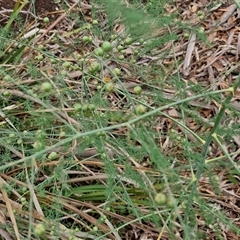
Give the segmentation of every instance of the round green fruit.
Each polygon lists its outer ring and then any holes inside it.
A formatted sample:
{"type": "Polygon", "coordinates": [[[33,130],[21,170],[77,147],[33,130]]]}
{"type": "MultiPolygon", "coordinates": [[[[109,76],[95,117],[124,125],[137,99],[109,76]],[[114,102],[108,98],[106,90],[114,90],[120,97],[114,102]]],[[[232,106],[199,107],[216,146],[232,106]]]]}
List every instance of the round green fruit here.
{"type": "Polygon", "coordinates": [[[41,89],[43,92],[47,92],[51,91],[52,87],[52,84],[48,82],[44,82],[43,84],[42,82],[41,89]]]}
{"type": "Polygon", "coordinates": [[[124,48],[122,45],[118,45],[117,48],[118,51],[122,51],[124,48]]]}
{"type": "Polygon", "coordinates": [[[50,160],[54,160],[58,158],[59,157],[57,152],[51,152],[48,156],[49,161],[50,160]]]}
{"type": "Polygon", "coordinates": [[[104,52],[104,50],[100,47],[99,47],[95,49],[94,52],[95,54],[99,56],[103,56],[104,52]]]}
{"type": "Polygon", "coordinates": [[[2,93],[4,97],[7,97],[11,95],[11,93],[7,90],[2,93]]]}
{"type": "Polygon", "coordinates": [[[34,229],[34,232],[35,236],[39,237],[44,235],[46,232],[46,228],[44,224],[42,223],[40,223],[36,225],[34,229]]]}
{"type": "Polygon", "coordinates": [[[133,42],[132,38],[129,37],[125,39],[124,44],[127,45],[131,45],[133,42]]]}
{"type": "Polygon", "coordinates": [[[47,17],[46,17],[43,19],[44,23],[49,23],[50,21],[51,20],[47,17]]]}
{"type": "Polygon", "coordinates": [[[89,103],[88,108],[90,111],[94,111],[96,108],[97,107],[93,104],[90,104],[89,103]]]}
{"type": "Polygon", "coordinates": [[[175,198],[173,197],[168,197],[167,202],[167,206],[170,208],[174,208],[176,206],[177,202],[175,198]]]}
{"type": "Polygon", "coordinates": [[[89,42],[89,36],[83,36],[82,39],[83,42],[85,43],[89,42]]]}
{"type": "Polygon", "coordinates": [[[20,137],[17,141],[17,144],[20,145],[23,143],[22,137],[21,139],[20,137]]]}
{"type": "Polygon", "coordinates": [[[142,88],[139,86],[135,86],[133,90],[134,94],[137,94],[138,95],[142,93],[142,88]]]}
{"type": "Polygon", "coordinates": [[[63,63],[63,67],[68,69],[69,68],[70,68],[72,64],[70,63],[72,62],[67,61],[63,63]]]}
{"type": "Polygon", "coordinates": [[[98,231],[98,227],[96,226],[94,226],[93,228],[93,232],[94,230],[95,232],[98,231]]]}
{"type": "Polygon", "coordinates": [[[102,48],[104,52],[108,52],[112,50],[112,46],[110,42],[106,41],[102,43],[102,48]]]}
{"type": "Polygon", "coordinates": [[[96,62],[92,62],[92,64],[91,64],[89,69],[91,73],[92,72],[96,72],[100,70],[100,64],[99,63],[95,61],[96,62]]]}
{"type": "Polygon", "coordinates": [[[45,147],[44,143],[40,141],[36,141],[35,143],[34,141],[33,147],[36,151],[40,151],[44,149],[45,147]]]}
{"type": "Polygon", "coordinates": [[[38,130],[37,129],[36,134],[37,139],[42,139],[46,138],[46,132],[43,130],[38,130]]]}
{"type": "Polygon", "coordinates": [[[118,76],[121,75],[121,70],[118,68],[114,68],[113,70],[114,74],[118,76]]]}
{"type": "Polygon", "coordinates": [[[138,114],[145,114],[147,111],[147,107],[141,104],[137,105],[135,109],[138,114]]]}
{"type": "Polygon", "coordinates": [[[204,27],[200,27],[198,30],[199,33],[201,34],[205,32],[205,28],[204,27]]]}
{"type": "Polygon", "coordinates": [[[43,55],[39,54],[40,55],[36,56],[36,59],[39,61],[43,61],[44,59],[43,55]]]}
{"type": "Polygon", "coordinates": [[[111,82],[109,82],[105,84],[105,90],[108,92],[113,92],[115,88],[113,83],[111,82]]]}
{"type": "Polygon", "coordinates": [[[154,199],[156,203],[156,204],[161,205],[161,206],[166,204],[167,202],[167,196],[163,193],[157,193],[154,198],[154,199]]]}
{"type": "Polygon", "coordinates": [[[185,32],[184,31],[183,37],[185,38],[189,38],[189,33],[185,32]]]}
{"type": "Polygon", "coordinates": [[[43,92],[50,92],[52,89],[52,84],[48,82],[44,82],[43,84],[42,82],[41,89],[43,92]]]}
{"type": "Polygon", "coordinates": [[[139,43],[142,44],[144,43],[144,39],[142,37],[140,40],[139,38],[139,43]]]}
{"type": "Polygon", "coordinates": [[[78,103],[75,103],[73,107],[75,108],[73,109],[77,112],[80,112],[82,108],[82,105],[78,103]]]}
{"type": "Polygon", "coordinates": [[[124,60],[125,56],[124,58],[124,55],[119,55],[118,59],[120,60],[124,60]]]}

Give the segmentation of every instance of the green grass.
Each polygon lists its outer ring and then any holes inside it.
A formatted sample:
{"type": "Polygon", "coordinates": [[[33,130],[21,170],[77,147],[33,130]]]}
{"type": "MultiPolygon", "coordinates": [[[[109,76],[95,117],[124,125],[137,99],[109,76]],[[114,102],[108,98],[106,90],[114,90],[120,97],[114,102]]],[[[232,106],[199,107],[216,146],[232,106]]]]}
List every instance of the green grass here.
{"type": "MultiPolygon", "coordinates": [[[[0,169],[1,205],[8,223],[2,222],[0,227],[15,239],[69,239],[134,239],[131,231],[136,231],[138,240],[145,234],[154,239],[207,239],[210,233],[216,239],[224,239],[222,226],[226,226],[232,234],[240,235],[238,226],[228,213],[229,209],[224,204],[225,190],[230,191],[238,185],[239,171],[237,164],[238,149],[231,139],[238,133],[238,123],[239,113],[229,105],[239,85],[239,77],[227,88],[213,90],[200,82],[196,84],[185,79],[179,70],[184,58],[173,51],[176,41],[183,41],[183,32],[196,33],[201,24],[192,25],[186,21],[182,22],[176,11],[167,15],[164,9],[165,1],[131,1],[129,6],[118,1],[96,1],[91,12],[94,20],[99,20],[97,25],[92,24],[86,12],[82,11],[73,29],[47,37],[34,44],[35,35],[29,39],[23,40],[9,30],[21,10],[18,6],[1,32],[1,59],[0,73],[1,77],[0,100],[0,169]],[[112,50],[98,57],[93,51],[105,41],[111,42],[112,50]],[[166,195],[166,202],[160,204],[155,200],[158,193],[166,195]],[[125,31],[116,35],[116,24],[120,27],[125,26],[125,31]],[[134,90],[134,86],[141,86],[142,92],[138,95],[134,90]],[[83,36],[91,36],[94,41],[84,42],[83,36]],[[126,38],[131,38],[133,42],[126,45],[126,38]],[[112,83],[113,89],[108,90],[108,82],[112,83]],[[141,113],[137,112],[138,108],[145,110],[141,113]],[[169,47],[162,51],[169,42],[169,47]],[[10,35],[12,41],[7,41],[10,35]],[[120,44],[124,49],[119,50],[120,44]]],[[[66,18],[70,26],[76,18],[76,12],[67,13],[66,18]]],[[[208,45],[206,34],[198,34],[198,43],[208,45]]],[[[25,25],[19,31],[26,32],[25,25]]],[[[46,27],[41,21],[41,29],[46,27]]],[[[171,7],[174,3],[167,1],[171,7]]]]}

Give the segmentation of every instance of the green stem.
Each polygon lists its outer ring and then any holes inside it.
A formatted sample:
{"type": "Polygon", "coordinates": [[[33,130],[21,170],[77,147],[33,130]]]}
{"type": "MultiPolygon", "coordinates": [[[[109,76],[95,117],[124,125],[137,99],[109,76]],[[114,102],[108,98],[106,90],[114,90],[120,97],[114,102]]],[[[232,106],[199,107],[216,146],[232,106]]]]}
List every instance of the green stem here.
{"type": "Polygon", "coordinates": [[[25,157],[19,160],[8,163],[2,166],[0,166],[0,171],[4,170],[4,169],[18,165],[31,160],[32,159],[36,159],[49,151],[50,151],[58,147],[65,145],[74,140],[87,136],[99,133],[99,132],[108,131],[115,129],[118,129],[124,127],[129,126],[139,121],[149,117],[159,112],[167,109],[173,106],[194,100],[205,96],[209,96],[221,93],[230,92],[232,92],[232,88],[228,89],[227,89],[210,92],[197,95],[186,98],[166,105],[153,110],[148,112],[129,121],[111,126],[101,128],[92,130],[87,132],[77,133],[76,134],[61,141],[47,148],[37,152],[31,155],[32,156],[25,157]]]}
{"type": "Polygon", "coordinates": [[[237,165],[233,160],[225,148],[219,140],[216,133],[213,133],[212,136],[217,143],[225,154],[226,156],[230,161],[240,176],[240,171],[238,166],[237,165]]]}
{"type": "Polygon", "coordinates": [[[240,84],[240,74],[236,80],[236,81],[230,89],[231,89],[231,91],[223,103],[220,110],[218,114],[214,125],[211,131],[208,136],[206,141],[202,152],[202,156],[203,156],[201,161],[199,164],[196,175],[197,179],[199,179],[204,169],[205,161],[207,157],[208,150],[212,140],[212,135],[217,132],[218,129],[220,125],[227,107],[228,107],[229,104],[231,100],[234,95],[235,91],[236,91],[240,84]]]}

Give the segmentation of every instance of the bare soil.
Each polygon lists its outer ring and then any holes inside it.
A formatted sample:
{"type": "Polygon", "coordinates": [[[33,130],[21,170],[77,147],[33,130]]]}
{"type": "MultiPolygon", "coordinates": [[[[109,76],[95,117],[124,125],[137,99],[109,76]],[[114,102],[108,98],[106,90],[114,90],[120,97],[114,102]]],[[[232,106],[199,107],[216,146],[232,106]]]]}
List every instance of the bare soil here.
{"type": "MultiPolygon", "coordinates": [[[[56,12],[57,8],[57,4],[54,3],[53,0],[36,0],[35,3],[28,3],[23,9],[23,10],[20,15],[23,21],[25,21],[34,20],[34,16],[39,17],[43,17],[48,16],[50,20],[51,20],[55,19],[56,15],[52,13],[56,12]]],[[[0,25],[4,26],[8,20],[16,3],[15,1],[11,0],[5,1],[7,0],[0,0],[0,25]]]]}

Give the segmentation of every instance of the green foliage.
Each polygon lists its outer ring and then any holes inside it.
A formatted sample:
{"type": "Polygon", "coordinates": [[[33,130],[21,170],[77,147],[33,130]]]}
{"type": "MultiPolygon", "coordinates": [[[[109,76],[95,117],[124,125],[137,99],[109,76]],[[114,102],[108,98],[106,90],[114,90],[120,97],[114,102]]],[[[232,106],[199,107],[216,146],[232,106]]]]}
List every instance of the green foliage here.
{"type": "MultiPolygon", "coordinates": [[[[163,233],[173,240],[180,231],[184,239],[205,239],[209,230],[221,239],[220,226],[225,225],[239,236],[239,230],[235,224],[229,220],[223,209],[216,208],[218,201],[214,202],[214,195],[219,196],[223,193],[220,180],[216,172],[225,169],[227,174],[225,178],[235,185],[239,176],[234,159],[237,148],[231,137],[239,133],[238,120],[233,123],[232,118],[239,118],[239,113],[229,104],[239,84],[240,78],[234,84],[234,88],[213,91],[202,83],[191,83],[189,79],[183,79],[178,70],[184,59],[180,56],[168,55],[172,48],[162,52],[167,43],[175,47],[174,42],[183,37],[178,33],[184,30],[197,34],[198,39],[207,43],[205,33],[198,33],[198,27],[179,21],[177,14],[165,14],[165,4],[171,5],[173,1],[159,1],[155,0],[143,1],[114,1],[99,0],[94,12],[92,21],[81,12],[80,16],[75,12],[66,16],[69,21],[75,20],[72,31],[54,35],[47,41],[43,40],[44,48],[32,45],[31,38],[25,41],[10,33],[10,28],[17,17],[21,4],[16,7],[7,25],[0,33],[2,41],[0,45],[1,78],[0,99],[0,171],[9,176],[1,175],[6,183],[7,196],[22,205],[21,199],[25,198],[28,205],[22,207],[29,212],[26,219],[35,222],[35,208],[44,214],[48,233],[57,234],[59,239],[75,236],[85,238],[90,234],[92,239],[102,239],[111,233],[118,234],[123,238],[126,231],[132,232],[131,227],[138,229],[151,229],[154,235],[163,233]],[[125,30],[117,35],[114,31],[116,24],[124,24],[125,30]],[[163,204],[156,204],[155,195],[166,196],[163,204]],[[199,190],[204,190],[206,185],[212,191],[209,198],[199,190]],[[23,51],[30,56],[26,63],[22,58],[23,51]],[[214,109],[203,108],[210,102],[214,102],[214,109]],[[229,154],[223,151],[225,145],[234,151],[229,154]],[[66,233],[62,230],[63,225],[69,229],[66,233]],[[214,133],[220,141],[213,140],[214,133]],[[204,229],[198,226],[204,222],[204,229]],[[169,64],[164,67],[164,61],[169,64]]],[[[26,221],[20,221],[23,213],[17,212],[18,228],[31,239],[31,226],[26,227],[26,221]]],[[[64,8],[69,8],[64,1],[64,8]]]]}

